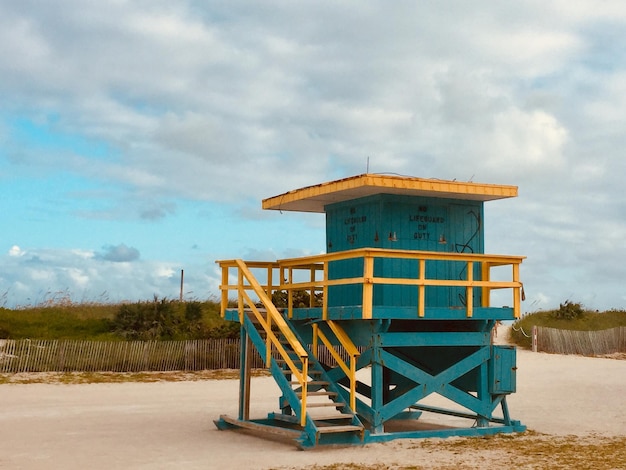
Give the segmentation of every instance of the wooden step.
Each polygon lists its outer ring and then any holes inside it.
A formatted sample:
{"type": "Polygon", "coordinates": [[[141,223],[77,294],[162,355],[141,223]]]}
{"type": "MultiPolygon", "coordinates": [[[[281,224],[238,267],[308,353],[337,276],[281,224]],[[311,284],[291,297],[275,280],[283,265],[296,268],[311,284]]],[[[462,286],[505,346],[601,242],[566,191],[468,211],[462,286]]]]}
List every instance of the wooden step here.
{"type": "MultiPolygon", "coordinates": [[[[318,391],[314,392],[310,392],[306,393],[307,397],[318,396],[324,396],[333,397],[337,396],[337,392],[327,391],[318,391]]],[[[296,394],[300,399],[302,396],[302,392],[297,392],[296,394]]]]}
{"type": "Polygon", "coordinates": [[[326,407],[343,408],[347,405],[344,403],[338,403],[329,401],[327,402],[311,403],[307,403],[306,407],[309,408],[319,408],[326,407]]]}
{"type": "Polygon", "coordinates": [[[328,426],[322,426],[317,428],[317,432],[321,434],[333,433],[350,432],[363,432],[363,426],[353,425],[330,425],[328,426]]]}
{"type": "MultiPolygon", "coordinates": [[[[302,365],[302,363],[299,357],[297,358],[292,358],[292,362],[293,362],[295,366],[301,367],[302,365]]],[[[280,366],[286,365],[287,363],[288,362],[284,359],[278,358],[280,359],[275,359],[276,363],[280,366]]]]}
{"type": "Polygon", "coordinates": [[[338,413],[334,414],[327,414],[311,415],[311,419],[315,422],[322,421],[327,421],[342,420],[351,419],[355,416],[353,414],[345,413],[338,413]]]}
{"type": "MultiPolygon", "coordinates": [[[[307,385],[311,386],[322,386],[320,387],[328,386],[330,383],[327,381],[313,380],[307,382],[307,385]]],[[[300,385],[300,381],[291,381],[290,384],[293,385],[300,385]]]]}
{"type": "MultiPolygon", "coordinates": [[[[307,374],[311,377],[315,376],[319,376],[323,373],[321,371],[315,370],[309,370],[307,374]]],[[[282,371],[284,375],[285,374],[291,373],[291,371],[287,369],[286,369],[282,371]]]]}

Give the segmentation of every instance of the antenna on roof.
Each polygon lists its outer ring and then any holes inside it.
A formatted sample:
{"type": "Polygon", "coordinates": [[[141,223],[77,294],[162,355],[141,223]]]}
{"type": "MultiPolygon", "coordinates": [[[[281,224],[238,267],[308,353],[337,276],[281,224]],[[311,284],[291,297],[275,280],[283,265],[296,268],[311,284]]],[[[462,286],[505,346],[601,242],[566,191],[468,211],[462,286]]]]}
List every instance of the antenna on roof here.
{"type": "Polygon", "coordinates": [[[370,158],[368,155],[367,159],[366,170],[366,174],[369,174],[369,166],[370,158]]]}

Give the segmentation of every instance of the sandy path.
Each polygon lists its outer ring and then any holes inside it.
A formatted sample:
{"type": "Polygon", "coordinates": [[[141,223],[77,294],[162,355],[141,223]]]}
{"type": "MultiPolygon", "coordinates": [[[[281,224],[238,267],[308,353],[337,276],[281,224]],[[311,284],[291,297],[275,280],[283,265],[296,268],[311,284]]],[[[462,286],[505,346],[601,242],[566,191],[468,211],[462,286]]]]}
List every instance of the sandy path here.
{"type": "MultiPolygon", "coordinates": [[[[106,469],[126,468],[253,469],[284,468],[345,462],[403,465],[432,462],[432,468],[445,463],[446,455],[438,455],[433,462],[433,453],[411,444],[410,440],[341,449],[325,449],[301,452],[287,442],[261,439],[241,432],[217,431],[212,421],[223,413],[237,415],[238,382],[233,380],[210,381],[68,385],[35,384],[21,385],[0,385],[0,468],[21,469],[77,468],[106,469]]],[[[560,356],[518,351],[518,392],[509,398],[511,415],[535,431],[557,435],[579,435],[626,436],[626,361],[572,356],[560,356]]],[[[277,388],[270,377],[253,378],[253,416],[262,417],[277,405],[277,388]]]]}

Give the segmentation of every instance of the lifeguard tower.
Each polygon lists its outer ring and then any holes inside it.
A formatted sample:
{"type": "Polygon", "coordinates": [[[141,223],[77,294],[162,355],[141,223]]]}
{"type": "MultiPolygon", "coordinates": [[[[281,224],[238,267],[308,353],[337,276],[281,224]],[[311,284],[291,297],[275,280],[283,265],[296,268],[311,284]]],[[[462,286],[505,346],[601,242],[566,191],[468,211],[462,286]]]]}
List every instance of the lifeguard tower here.
{"type": "Polygon", "coordinates": [[[304,449],[327,444],[356,444],[386,441],[397,438],[470,436],[523,431],[526,427],[510,417],[506,397],[516,389],[516,348],[492,345],[491,334],[497,321],[518,319],[523,288],[518,275],[523,256],[484,254],[483,202],[517,196],[517,187],[371,174],[365,174],[283,193],[263,201],[263,209],[326,213],[326,254],[267,262],[235,260],[218,261],[222,269],[221,302],[223,318],[241,323],[241,367],[238,417],[222,416],[215,422],[219,429],[244,428],[291,437],[304,449]],[[276,410],[261,418],[250,417],[252,348],[257,349],[280,389],[276,410]],[[491,306],[491,292],[497,289],[506,291],[507,306],[491,306]]]}

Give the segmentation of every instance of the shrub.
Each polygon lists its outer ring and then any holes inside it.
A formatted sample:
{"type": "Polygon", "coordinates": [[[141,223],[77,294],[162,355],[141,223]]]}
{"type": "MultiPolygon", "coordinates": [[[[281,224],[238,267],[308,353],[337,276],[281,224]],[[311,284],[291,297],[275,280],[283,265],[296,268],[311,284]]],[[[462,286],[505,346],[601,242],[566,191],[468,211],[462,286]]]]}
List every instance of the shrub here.
{"type": "Polygon", "coordinates": [[[125,339],[132,340],[167,340],[190,339],[219,338],[237,338],[239,334],[239,324],[225,321],[219,317],[219,305],[212,301],[204,302],[192,301],[182,303],[178,301],[164,299],[159,299],[155,296],[152,302],[141,302],[121,305],[117,314],[112,322],[112,331],[125,339]]]}
{"type": "Polygon", "coordinates": [[[180,331],[183,321],[183,317],[179,315],[179,311],[174,302],[165,298],[159,300],[156,295],[152,302],[139,302],[132,304],[122,304],[112,323],[114,332],[126,339],[133,340],[145,340],[174,339],[180,331]]]}
{"type": "Polygon", "coordinates": [[[584,310],[580,303],[574,303],[567,300],[561,304],[559,308],[556,312],[556,318],[561,319],[569,320],[578,318],[583,316],[584,310]]]}
{"type": "Polygon", "coordinates": [[[201,321],[203,315],[202,310],[202,304],[196,301],[192,301],[185,304],[185,311],[184,315],[187,322],[197,322],[201,321]]]}
{"type": "MultiPolygon", "coordinates": [[[[292,306],[295,308],[306,308],[310,306],[310,295],[308,291],[304,290],[295,290],[292,294],[292,306]]],[[[287,308],[288,304],[288,295],[287,291],[275,291],[272,295],[272,301],[277,308],[287,308]]],[[[322,293],[314,293],[313,306],[315,307],[322,307],[322,293]]]]}

